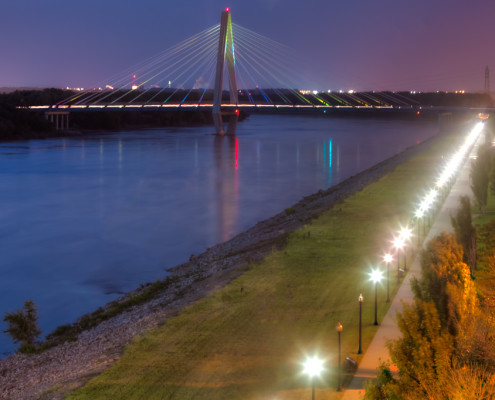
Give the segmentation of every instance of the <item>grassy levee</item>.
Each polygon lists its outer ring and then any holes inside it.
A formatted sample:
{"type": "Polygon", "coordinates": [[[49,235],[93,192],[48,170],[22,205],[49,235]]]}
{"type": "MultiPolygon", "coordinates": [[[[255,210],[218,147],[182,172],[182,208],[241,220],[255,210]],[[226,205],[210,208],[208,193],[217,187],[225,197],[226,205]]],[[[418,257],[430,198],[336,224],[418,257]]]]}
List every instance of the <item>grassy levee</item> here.
{"type": "MultiPolygon", "coordinates": [[[[422,153],[399,166],[393,171],[320,216],[310,224],[290,234],[285,249],[274,252],[261,263],[253,266],[230,284],[184,310],[181,314],[128,346],[120,360],[105,372],[91,380],[87,385],[68,397],[72,399],[283,399],[310,398],[310,380],[301,373],[304,356],[318,354],[326,359],[326,370],[316,383],[318,399],[337,399],[342,395],[336,392],[337,338],[335,327],[339,320],[343,325],[342,340],[342,358],[349,356],[359,361],[358,348],[358,297],[361,292],[365,300],[363,307],[363,351],[368,345],[377,329],[374,325],[374,289],[368,278],[368,272],[379,260],[398,225],[407,221],[420,194],[433,183],[443,155],[448,155],[462,137],[453,133],[441,138],[422,153]]],[[[388,308],[385,283],[379,287],[379,321],[383,318],[388,308]]],[[[397,289],[395,269],[391,271],[391,285],[392,295],[397,289]]],[[[350,383],[351,376],[344,373],[343,385],[350,383]]]]}

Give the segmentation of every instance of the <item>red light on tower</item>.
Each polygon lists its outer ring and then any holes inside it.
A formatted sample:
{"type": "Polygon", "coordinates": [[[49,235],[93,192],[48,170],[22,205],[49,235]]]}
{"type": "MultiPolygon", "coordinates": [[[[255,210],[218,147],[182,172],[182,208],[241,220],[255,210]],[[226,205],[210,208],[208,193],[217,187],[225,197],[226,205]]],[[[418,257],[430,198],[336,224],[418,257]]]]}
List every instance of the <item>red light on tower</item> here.
{"type": "Polygon", "coordinates": [[[136,79],[137,77],[136,73],[135,75],[134,73],[132,76],[133,79],[136,79]]]}
{"type": "Polygon", "coordinates": [[[229,7],[227,7],[226,10],[226,12],[229,12],[229,7]]]}

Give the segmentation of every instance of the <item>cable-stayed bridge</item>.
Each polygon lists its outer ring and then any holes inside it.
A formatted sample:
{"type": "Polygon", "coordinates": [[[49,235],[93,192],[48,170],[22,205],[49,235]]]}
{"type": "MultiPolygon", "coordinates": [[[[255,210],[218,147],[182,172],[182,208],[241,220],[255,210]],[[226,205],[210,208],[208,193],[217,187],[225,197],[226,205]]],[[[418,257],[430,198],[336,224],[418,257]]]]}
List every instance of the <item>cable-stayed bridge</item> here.
{"type": "Polygon", "coordinates": [[[294,57],[290,48],[231,22],[231,12],[227,9],[221,13],[221,23],[205,30],[99,84],[91,90],[77,92],[72,96],[54,105],[34,107],[45,109],[47,117],[55,123],[58,130],[68,128],[69,113],[95,111],[128,111],[135,110],[159,111],[179,109],[186,110],[199,110],[210,112],[218,134],[224,134],[224,117],[228,115],[229,131],[234,132],[239,111],[252,110],[282,110],[293,112],[297,110],[314,110],[324,113],[338,109],[413,109],[420,104],[406,94],[387,92],[319,92],[305,89],[312,83],[303,81],[309,69],[294,57]]]}

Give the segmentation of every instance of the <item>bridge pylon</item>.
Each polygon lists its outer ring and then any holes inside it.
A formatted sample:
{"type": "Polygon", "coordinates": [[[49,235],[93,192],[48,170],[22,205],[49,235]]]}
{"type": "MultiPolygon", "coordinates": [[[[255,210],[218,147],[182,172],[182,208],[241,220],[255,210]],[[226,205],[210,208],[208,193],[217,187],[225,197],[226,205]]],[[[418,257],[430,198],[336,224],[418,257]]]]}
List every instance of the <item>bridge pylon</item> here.
{"type": "MultiPolygon", "coordinates": [[[[231,14],[228,7],[221,15],[221,19],[218,50],[214,91],[213,96],[213,107],[212,111],[214,123],[218,134],[225,134],[221,108],[225,65],[225,61],[227,66],[230,100],[230,104],[238,105],[238,95],[235,68],[235,53],[234,49],[231,16],[231,14]]],[[[237,112],[230,115],[229,127],[228,132],[234,134],[230,131],[235,129],[235,124],[233,120],[237,121],[237,112]]]]}

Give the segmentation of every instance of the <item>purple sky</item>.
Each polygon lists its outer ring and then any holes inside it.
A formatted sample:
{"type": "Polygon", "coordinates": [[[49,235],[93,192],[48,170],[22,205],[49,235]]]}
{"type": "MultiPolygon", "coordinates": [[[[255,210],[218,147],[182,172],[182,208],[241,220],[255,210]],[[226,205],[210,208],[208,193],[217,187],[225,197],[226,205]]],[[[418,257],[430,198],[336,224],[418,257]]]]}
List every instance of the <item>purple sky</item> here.
{"type": "Polygon", "coordinates": [[[6,0],[2,2],[0,46],[2,54],[0,86],[73,87],[89,87],[219,22],[220,13],[227,6],[231,8],[233,22],[291,47],[308,62],[307,73],[318,90],[450,90],[484,91],[484,67],[489,66],[495,88],[495,51],[493,47],[495,36],[495,0],[284,0],[83,0],[6,0]]]}

